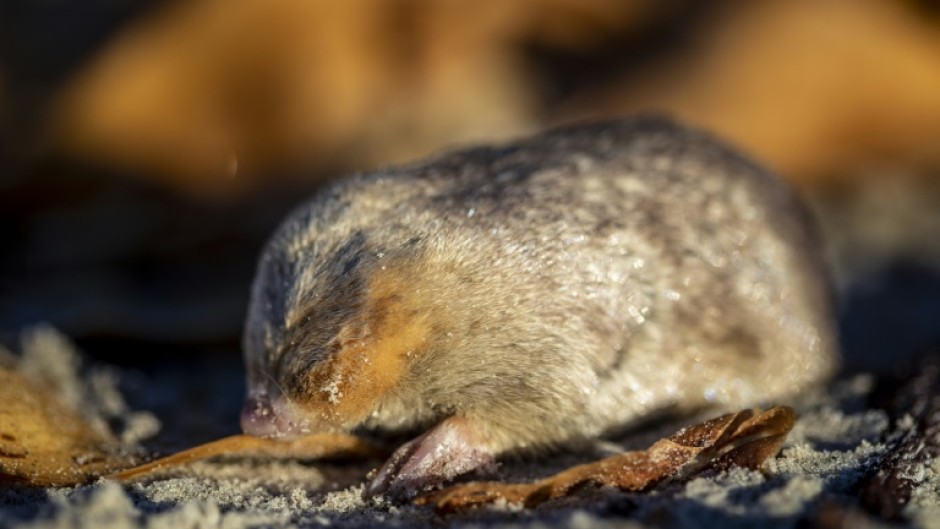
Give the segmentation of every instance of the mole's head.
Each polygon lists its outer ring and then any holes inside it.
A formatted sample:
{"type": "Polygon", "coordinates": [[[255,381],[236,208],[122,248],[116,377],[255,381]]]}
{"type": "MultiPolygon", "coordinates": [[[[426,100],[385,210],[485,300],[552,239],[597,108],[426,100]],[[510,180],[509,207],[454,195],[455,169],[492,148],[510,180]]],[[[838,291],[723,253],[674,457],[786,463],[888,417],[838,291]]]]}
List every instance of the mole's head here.
{"type": "Polygon", "coordinates": [[[439,322],[427,302],[430,293],[424,290],[418,262],[412,257],[393,257],[360,248],[354,251],[343,251],[314,265],[266,256],[262,263],[254,286],[245,335],[245,352],[248,375],[248,397],[241,415],[242,430],[252,435],[279,437],[328,430],[348,430],[362,423],[388,398],[414,391],[413,367],[426,356],[439,322]]]}

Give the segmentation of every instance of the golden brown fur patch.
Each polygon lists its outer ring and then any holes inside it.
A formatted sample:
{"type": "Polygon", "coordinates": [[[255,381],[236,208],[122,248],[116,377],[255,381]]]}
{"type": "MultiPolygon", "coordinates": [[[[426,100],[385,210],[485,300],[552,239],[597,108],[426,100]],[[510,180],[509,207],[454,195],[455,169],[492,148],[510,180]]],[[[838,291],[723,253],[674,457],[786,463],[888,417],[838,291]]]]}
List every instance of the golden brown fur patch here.
{"type": "Polygon", "coordinates": [[[322,418],[327,422],[338,425],[356,424],[367,416],[384,395],[393,389],[405,375],[411,361],[426,350],[431,330],[429,315],[418,300],[413,285],[418,283],[408,265],[376,269],[368,279],[361,314],[340,330],[332,346],[333,350],[327,361],[312,372],[308,378],[311,400],[308,405],[322,412],[322,418]]]}

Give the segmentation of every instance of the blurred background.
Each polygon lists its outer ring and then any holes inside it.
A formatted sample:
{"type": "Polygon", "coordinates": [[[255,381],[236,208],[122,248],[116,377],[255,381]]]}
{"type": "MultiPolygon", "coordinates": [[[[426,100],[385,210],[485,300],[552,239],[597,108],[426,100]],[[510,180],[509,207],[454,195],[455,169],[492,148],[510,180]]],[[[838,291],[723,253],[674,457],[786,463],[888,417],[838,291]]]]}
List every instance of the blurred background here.
{"type": "Polygon", "coordinates": [[[571,120],[649,112],[666,113],[724,137],[790,180],[818,212],[842,296],[842,333],[849,370],[891,371],[940,338],[940,2],[924,0],[269,0],[7,0],[0,7],[0,342],[15,346],[19,330],[42,321],[58,327],[95,358],[153,373],[176,364],[201,380],[214,369],[240,384],[239,339],[249,286],[261,244],[289,209],[332,178],[420,157],[446,147],[512,137],[571,120]]]}

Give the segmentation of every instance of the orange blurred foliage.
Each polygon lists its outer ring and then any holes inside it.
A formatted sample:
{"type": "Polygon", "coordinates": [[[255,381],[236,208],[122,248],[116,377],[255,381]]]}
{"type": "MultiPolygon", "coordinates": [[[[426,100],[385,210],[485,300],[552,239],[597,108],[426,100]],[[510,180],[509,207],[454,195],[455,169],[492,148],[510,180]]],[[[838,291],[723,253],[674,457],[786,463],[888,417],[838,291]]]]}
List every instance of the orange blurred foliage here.
{"type": "Polygon", "coordinates": [[[873,168],[940,167],[940,29],[900,3],[881,0],[773,0],[758,2],[742,2],[697,36],[692,50],[572,104],[568,116],[599,115],[660,109],[726,137],[802,185],[852,178],[873,168]]]}
{"type": "Polygon", "coordinates": [[[70,153],[146,173],[175,187],[214,192],[234,192],[249,186],[266,170],[302,165],[331,166],[337,165],[362,167],[420,156],[450,141],[499,137],[521,132],[533,126],[537,91],[514,55],[518,41],[540,38],[577,49],[602,35],[624,28],[656,3],[648,0],[450,0],[200,0],[170,4],[165,10],[124,30],[63,92],[50,114],[53,143],[70,153]],[[239,177],[227,179],[238,164],[239,177]]]}
{"type": "MultiPolygon", "coordinates": [[[[874,167],[940,167],[940,29],[905,3],[885,0],[777,0],[719,2],[683,30],[680,46],[613,82],[583,83],[560,107],[547,101],[552,88],[522,56],[526,45],[549,42],[554,49],[591,51],[646,27],[665,11],[691,8],[675,0],[516,0],[198,0],[171,3],[162,11],[126,28],[65,87],[51,110],[49,128],[54,146],[66,152],[143,174],[178,189],[219,194],[239,193],[291,168],[308,180],[330,171],[348,171],[416,158],[452,143],[499,139],[572,118],[661,110],[726,137],[802,185],[853,178],[874,167]]],[[[641,51],[622,44],[623,62],[641,51]]]]}

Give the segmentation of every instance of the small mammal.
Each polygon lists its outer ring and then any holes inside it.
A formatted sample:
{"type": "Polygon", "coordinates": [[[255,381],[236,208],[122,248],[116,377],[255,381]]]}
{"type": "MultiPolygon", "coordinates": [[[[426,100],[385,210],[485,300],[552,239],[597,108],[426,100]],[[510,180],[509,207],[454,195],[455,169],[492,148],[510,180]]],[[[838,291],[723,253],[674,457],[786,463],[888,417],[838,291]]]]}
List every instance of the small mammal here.
{"type": "Polygon", "coordinates": [[[710,405],[741,406],[783,398],[829,377],[837,362],[829,287],[813,233],[799,202],[781,181],[709,136],[660,119],[642,118],[560,128],[509,144],[450,152],[415,164],[352,177],[333,184],[290,215],[263,251],[254,283],[244,339],[249,394],[241,419],[246,434],[283,437],[326,430],[396,432],[424,429],[423,434],[401,447],[378,472],[367,492],[406,496],[490,464],[499,455],[562,445],[597,436],[665,410],[690,410],[710,405]]]}

